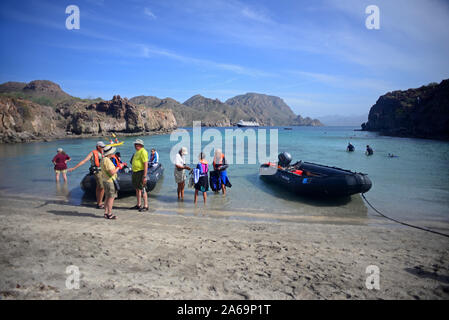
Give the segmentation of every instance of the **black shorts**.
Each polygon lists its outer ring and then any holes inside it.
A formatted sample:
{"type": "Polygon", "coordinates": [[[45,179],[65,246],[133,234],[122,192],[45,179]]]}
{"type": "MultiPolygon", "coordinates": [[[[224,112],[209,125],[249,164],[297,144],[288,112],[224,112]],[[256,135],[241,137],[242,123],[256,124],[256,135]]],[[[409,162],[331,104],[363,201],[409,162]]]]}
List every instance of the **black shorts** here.
{"type": "Polygon", "coordinates": [[[208,178],[207,174],[206,176],[200,176],[198,182],[194,185],[195,189],[199,191],[204,192],[208,191],[209,187],[208,178]]]}
{"type": "Polygon", "coordinates": [[[141,171],[133,172],[132,175],[132,184],[134,189],[137,189],[142,190],[144,186],[142,181],[144,172],[142,169],[141,171]]]}

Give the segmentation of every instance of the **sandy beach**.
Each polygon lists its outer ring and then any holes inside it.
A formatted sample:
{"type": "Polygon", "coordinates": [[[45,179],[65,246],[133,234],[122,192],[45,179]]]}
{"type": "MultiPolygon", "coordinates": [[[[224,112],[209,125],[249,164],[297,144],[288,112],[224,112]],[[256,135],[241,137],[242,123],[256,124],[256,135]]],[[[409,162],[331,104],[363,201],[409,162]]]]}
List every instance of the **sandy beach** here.
{"type": "MultiPolygon", "coordinates": [[[[118,221],[104,220],[102,211],[89,207],[71,205],[59,200],[45,201],[40,199],[13,197],[0,193],[0,295],[1,299],[449,299],[449,239],[425,232],[386,223],[373,225],[357,224],[267,222],[223,219],[175,214],[163,214],[154,209],[145,215],[128,209],[120,199],[115,204],[118,221]],[[378,265],[380,272],[380,289],[368,290],[365,285],[366,269],[370,265],[378,265]],[[66,267],[76,265],[80,272],[80,286],[79,290],[66,288],[66,267]]],[[[440,225],[438,230],[447,232],[448,228],[440,225]]]]}

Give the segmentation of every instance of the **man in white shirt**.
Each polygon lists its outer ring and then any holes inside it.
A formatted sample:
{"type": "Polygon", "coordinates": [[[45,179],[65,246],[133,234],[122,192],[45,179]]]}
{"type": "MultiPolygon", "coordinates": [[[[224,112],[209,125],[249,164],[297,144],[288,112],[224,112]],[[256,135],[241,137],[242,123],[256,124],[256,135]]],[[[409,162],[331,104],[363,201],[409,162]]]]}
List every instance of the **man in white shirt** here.
{"type": "Polygon", "coordinates": [[[190,170],[192,169],[184,164],[186,164],[185,157],[188,153],[186,147],[182,147],[176,155],[174,172],[175,180],[178,186],[177,188],[177,192],[178,200],[182,200],[184,199],[184,195],[185,181],[186,177],[185,170],[190,170]]]}

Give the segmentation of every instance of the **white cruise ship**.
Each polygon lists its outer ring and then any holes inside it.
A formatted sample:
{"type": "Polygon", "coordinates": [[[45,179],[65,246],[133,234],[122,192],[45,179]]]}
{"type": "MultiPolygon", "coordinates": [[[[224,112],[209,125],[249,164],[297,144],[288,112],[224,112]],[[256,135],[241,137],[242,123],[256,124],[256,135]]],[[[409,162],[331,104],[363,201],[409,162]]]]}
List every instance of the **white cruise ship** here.
{"type": "Polygon", "coordinates": [[[254,121],[248,121],[240,120],[237,124],[238,127],[259,127],[259,123],[258,123],[254,121]]]}

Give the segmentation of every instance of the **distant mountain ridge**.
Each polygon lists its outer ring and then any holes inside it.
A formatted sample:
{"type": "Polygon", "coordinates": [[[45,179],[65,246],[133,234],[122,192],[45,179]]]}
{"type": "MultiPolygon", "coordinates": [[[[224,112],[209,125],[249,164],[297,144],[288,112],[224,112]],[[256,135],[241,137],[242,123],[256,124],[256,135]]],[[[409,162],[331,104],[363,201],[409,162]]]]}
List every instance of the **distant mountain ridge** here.
{"type": "Polygon", "coordinates": [[[62,138],[69,135],[107,135],[111,132],[118,132],[122,134],[141,134],[151,132],[167,132],[178,127],[191,127],[194,121],[201,121],[203,126],[215,126],[222,127],[235,125],[240,120],[258,121],[261,126],[288,126],[293,125],[322,126],[321,121],[314,119],[304,118],[300,115],[296,115],[286,103],[279,97],[255,93],[249,93],[231,98],[224,102],[199,95],[193,96],[182,103],[170,98],[161,99],[153,96],[137,96],[130,99],[114,96],[112,100],[106,101],[100,98],[94,99],[83,99],[72,96],[61,89],[59,85],[48,80],[35,80],[28,83],[18,82],[7,82],[0,85],[0,142],[20,142],[62,138]]]}
{"type": "Polygon", "coordinates": [[[263,126],[286,126],[293,125],[320,126],[323,124],[317,119],[304,118],[300,115],[296,115],[286,103],[279,97],[256,93],[248,93],[228,99],[225,103],[217,99],[212,99],[199,95],[195,95],[188,99],[184,103],[180,103],[172,99],[171,103],[164,105],[161,99],[149,96],[140,96],[129,99],[132,103],[149,107],[157,107],[171,109],[174,113],[179,126],[192,126],[192,120],[201,121],[203,126],[234,126],[239,120],[256,121],[263,126]]]}

